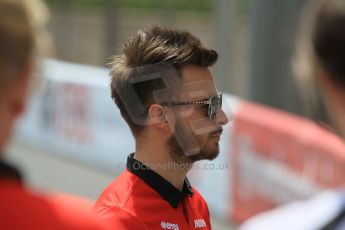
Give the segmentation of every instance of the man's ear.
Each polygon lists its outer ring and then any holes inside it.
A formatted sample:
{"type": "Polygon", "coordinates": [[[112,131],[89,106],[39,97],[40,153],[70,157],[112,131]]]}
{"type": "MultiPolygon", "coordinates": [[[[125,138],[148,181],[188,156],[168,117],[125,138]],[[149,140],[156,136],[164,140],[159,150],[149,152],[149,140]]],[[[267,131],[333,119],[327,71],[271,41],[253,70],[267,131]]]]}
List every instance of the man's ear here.
{"type": "Polygon", "coordinates": [[[169,126],[168,122],[166,118],[166,112],[164,108],[160,105],[156,104],[152,104],[154,105],[151,105],[148,111],[148,116],[149,124],[166,131],[169,130],[169,126]]]}

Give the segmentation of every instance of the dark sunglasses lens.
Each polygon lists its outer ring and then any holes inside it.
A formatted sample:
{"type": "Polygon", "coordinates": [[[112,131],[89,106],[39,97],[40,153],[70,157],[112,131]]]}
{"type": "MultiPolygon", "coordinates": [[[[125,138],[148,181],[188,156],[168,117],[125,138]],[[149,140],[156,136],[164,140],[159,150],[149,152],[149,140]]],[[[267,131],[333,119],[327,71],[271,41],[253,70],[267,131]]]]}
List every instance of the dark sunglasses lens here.
{"type": "Polygon", "coordinates": [[[213,104],[209,104],[208,109],[208,116],[209,120],[210,120],[214,119],[215,115],[214,114],[214,105],[213,104]]]}
{"type": "Polygon", "coordinates": [[[222,94],[220,94],[219,97],[219,105],[221,109],[222,107],[222,94]]]}
{"type": "Polygon", "coordinates": [[[219,96],[215,96],[211,98],[211,104],[210,102],[209,107],[208,116],[210,120],[211,120],[215,119],[218,109],[222,107],[222,95],[220,94],[219,96]]]}
{"type": "Polygon", "coordinates": [[[208,116],[210,120],[213,120],[215,117],[217,109],[217,97],[212,97],[211,96],[210,101],[208,112],[208,116]]]}

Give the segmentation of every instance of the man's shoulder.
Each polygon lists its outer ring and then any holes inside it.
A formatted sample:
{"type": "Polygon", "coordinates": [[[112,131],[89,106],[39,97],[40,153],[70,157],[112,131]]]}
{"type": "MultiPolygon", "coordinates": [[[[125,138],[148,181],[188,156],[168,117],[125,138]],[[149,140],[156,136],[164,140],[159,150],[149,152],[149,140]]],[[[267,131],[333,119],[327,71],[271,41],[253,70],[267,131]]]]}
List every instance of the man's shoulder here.
{"type": "Polygon", "coordinates": [[[194,187],[192,186],[193,195],[192,198],[194,201],[199,203],[203,205],[207,205],[206,202],[206,201],[199,191],[194,187]]]}
{"type": "Polygon", "coordinates": [[[93,211],[99,212],[99,209],[106,209],[113,206],[125,207],[127,202],[133,194],[133,192],[140,182],[139,178],[127,170],[125,170],[108,185],[101,194],[97,200],[93,211]]]}
{"type": "Polygon", "coordinates": [[[205,216],[206,214],[207,220],[209,220],[210,214],[208,206],[205,199],[204,198],[195,187],[192,186],[192,188],[193,194],[191,198],[194,209],[195,207],[198,211],[199,209],[205,216]]]}
{"type": "MultiPolygon", "coordinates": [[[[142,221],[134,214],[130,211],[122,207],[116,205],[110,206],[107,210],[103,215],[96,215],[94,214],[91,216],[92,203],[89,202],[82,199],[76,199],[73,197],[68,197],[59,195],[54,197],[53,201],[58,202],[63,199],[65,201],[70,199],[74,199],[74,204],[79,208],[83,209],[88,210],[86,214],[93,218],[91,219],[95,219],[102,224],[102,228],[107,229],[127,230],[136,229],[141,230],[145,230],[146,228],[142,221]],[[97,216],[97,220],[96,217],[97,216]]],[[[71,204],[70,206],[66,206],[60,210],[61,214],[66,211],[65,208],[69,208],[69,211],[65,213],[73,213],[73,208],[71,204]]],[[[78,219],[79,218],[85,218],[86,215],[78,215],[78,218],[76,218],[74,215],[72,221],[83,221],[83,219],[78,219]]],[[[80,229],[100,229],[98,228],[91,228],[88,226],[80,229]]]]}
{"type": "Polygon", "coordinates": [[[52,196],[41,194],[30,190],[17,183],[1,183],[0,192],[0,201],[1,205],[0,210],[0,226],[4,227],[4,229],[25,229],[29,225],[34,229],[90,229],[104,229],[103,223],[91,214],[91,203],[81,198],[70,195],[60,193],[52,196]]]}
{"type": "Polygon", "coordinates": [[[128,209],[120,206],[115,205],[111,205],[107,209],[97,213],[97,214],[102,220],[106,225],[112,229],[119,229],[123,230],[128,229],[134,229],[143,230],[147,229],[147,228],[141,218],[139,217],[134,213],[128,209]]]}
{"type": "Polygon", "coordinates": [[[119,192],[123,192],[128,191],[129,188],[133,188],[138,183],[138,179],[139,179],[137,176],[130,172],[126,169],[109,184],[104,191],[105,192],[114,192],[112,191],[119,192]]]}

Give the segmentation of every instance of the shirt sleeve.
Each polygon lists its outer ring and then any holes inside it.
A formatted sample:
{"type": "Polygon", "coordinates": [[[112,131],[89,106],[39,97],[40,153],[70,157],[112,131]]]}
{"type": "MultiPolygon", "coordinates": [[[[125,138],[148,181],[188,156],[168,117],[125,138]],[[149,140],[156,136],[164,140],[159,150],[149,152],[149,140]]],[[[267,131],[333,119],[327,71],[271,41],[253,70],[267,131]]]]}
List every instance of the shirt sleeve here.
{"type": "Polygon", "coordinates": [[[108,228],[120,230],[131,230],[133,229],[148,230],[148,227],[146,227],[143,221],[138,217],[132,213],[130,211],[120,207],[116,206],[112,206],[105,209],[104,209],[96,214],[97,215],[102,219],[108,228]]]}

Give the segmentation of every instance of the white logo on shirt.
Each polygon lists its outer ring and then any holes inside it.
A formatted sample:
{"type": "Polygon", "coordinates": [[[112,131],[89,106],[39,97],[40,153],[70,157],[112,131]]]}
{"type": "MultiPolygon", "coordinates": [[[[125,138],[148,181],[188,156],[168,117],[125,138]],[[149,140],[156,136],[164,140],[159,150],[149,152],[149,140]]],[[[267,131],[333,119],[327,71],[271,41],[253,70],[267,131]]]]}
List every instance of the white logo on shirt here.
{"type": "Polygon", "coordinates": [[[161,223],[161,227],[164,229],[179,230],[178,224],[174,224],[163,221],[161,223]]]}
{"type": "Polygon", "coordinates": [[[206,223],[204,219],[194,219],[195,227],[196,228],[202,228],[207,227],[206,223]]]}

